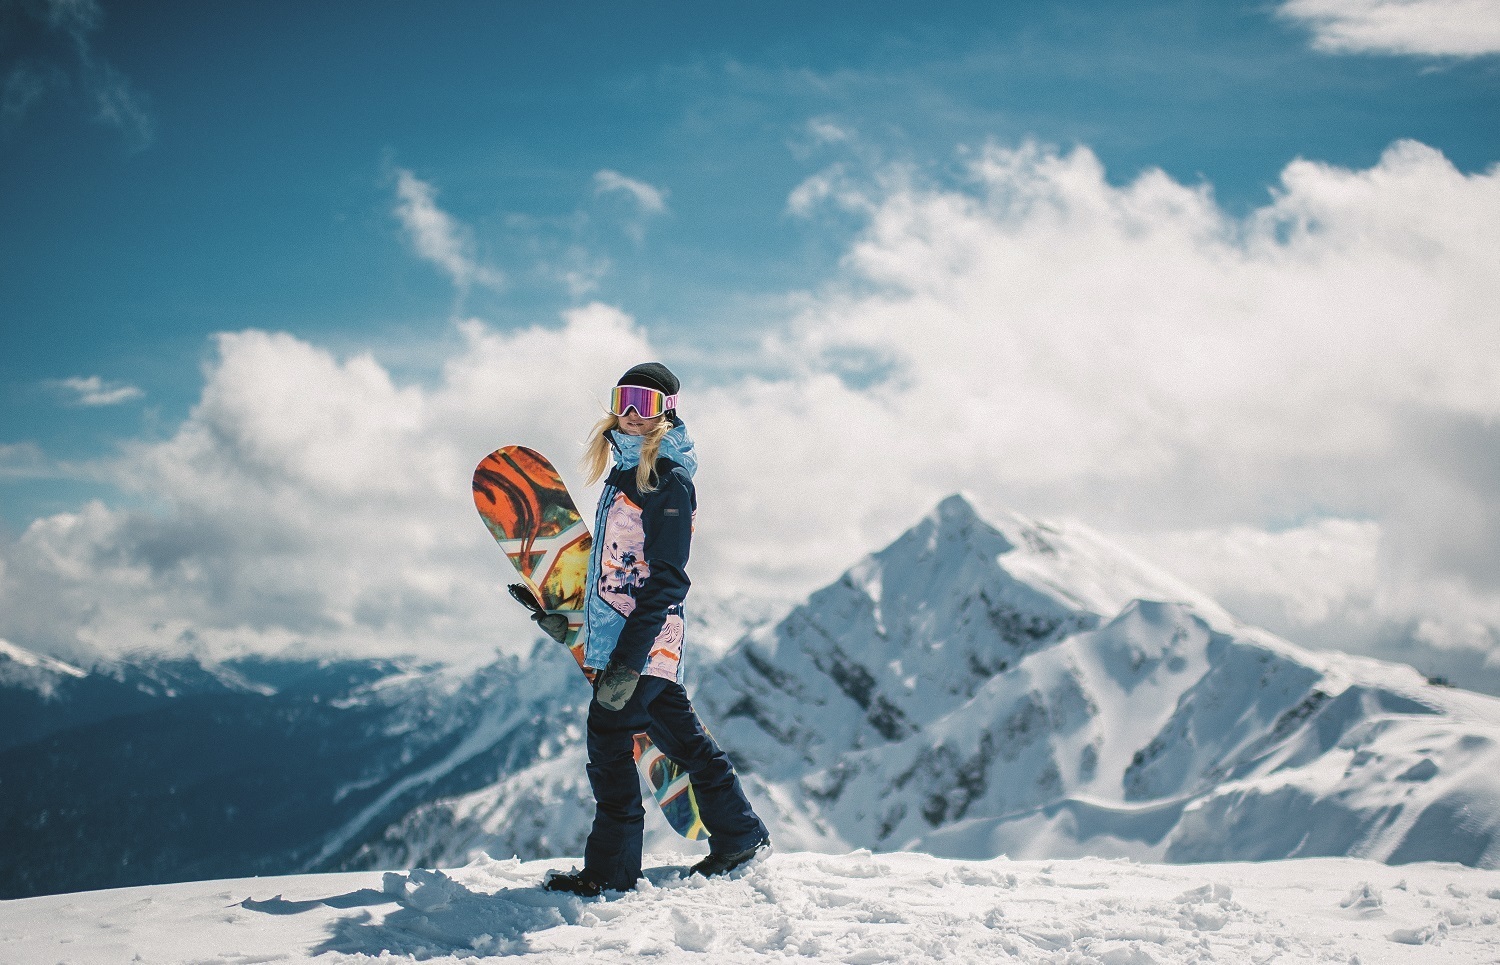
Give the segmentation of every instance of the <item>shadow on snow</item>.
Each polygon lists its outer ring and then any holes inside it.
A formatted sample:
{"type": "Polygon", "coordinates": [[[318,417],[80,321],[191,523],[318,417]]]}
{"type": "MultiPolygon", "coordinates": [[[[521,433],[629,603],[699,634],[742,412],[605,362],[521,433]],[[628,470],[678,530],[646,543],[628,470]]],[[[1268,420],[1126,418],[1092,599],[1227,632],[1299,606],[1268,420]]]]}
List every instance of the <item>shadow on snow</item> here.
{"type": "MultiPolygon", "coordinates": [[[[504,888],[492,893],[476,892],[439,871],[416,870],[406,874],[386,872],[383,890],[368,888],[327,898],[293,901],[278,896],[265,900],[247,899],[239,904],[245,909],[272,915],[296,915],[319,908],[352,909],[384,904],[399,906],[382,917],[365,910],[330,923],[330,937],[312,950],[314,955],[332,952],[378,956],[383,952],[423,960],[461,954],[515,955],[529,951],[529,934],[576,923],[591,904],[605,899],[582,900],[574,896],[543,890],[540,885],[504,888]]],[[[685,875],[687,868],[667,867],[646,871],[647,878],[658,885],[685,875]]]]}

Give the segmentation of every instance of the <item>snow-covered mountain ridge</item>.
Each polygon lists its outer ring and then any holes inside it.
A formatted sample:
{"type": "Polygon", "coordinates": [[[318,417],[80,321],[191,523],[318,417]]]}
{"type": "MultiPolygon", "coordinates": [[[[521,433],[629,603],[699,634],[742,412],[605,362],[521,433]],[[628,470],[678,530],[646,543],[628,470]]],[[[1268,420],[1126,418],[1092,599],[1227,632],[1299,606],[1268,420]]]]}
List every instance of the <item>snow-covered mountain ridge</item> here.
{"type": "MultiPolygon", "coordinates": [[[[885,549],[866,557],[779,622],[752,632],[689,683],[700,712],[737,763],[778,845],[820,851],[916,849],[955,858],[1113,856],[1158,861],[1262,860],[1298,856],[1355,855],[1393,863],[1439,859],[1492,868],[1500,859],[1500,700],[1431,684],[1409,667],[1333,653],[1313,653],[1236,620],[1207,597],[1078,524],[1053,525],[1002,513],[988,523],[963,496],[953,496],[885,549]]],[[[369,845],[356,866],[462,863],[482,851],[501,856],[580,851],[590,811],[580,746],[573,742],[553,758],[462,797],[425,803],[369,845]],[[540,807],[551,815],[544,841],[532,817],[540,807]]],[[[657,848],[682,847],[655,821],[650,842],[657,848]]]]}

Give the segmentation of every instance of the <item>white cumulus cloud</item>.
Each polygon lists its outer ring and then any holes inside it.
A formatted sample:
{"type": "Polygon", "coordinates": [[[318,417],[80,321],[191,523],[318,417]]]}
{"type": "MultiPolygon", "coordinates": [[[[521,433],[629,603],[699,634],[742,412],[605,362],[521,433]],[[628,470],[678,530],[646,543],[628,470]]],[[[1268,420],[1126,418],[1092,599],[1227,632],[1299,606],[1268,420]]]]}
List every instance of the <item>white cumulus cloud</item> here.
{"type": "Polygon", "coordinates": [[[1314,48],[1333,53],[1365,53],[1473,57],[1500,52],[1500,3],[1495,0],[1286,0],[1277,10],[1282,16],[1307,26],[1313,33],[1314,48]]]}
{"type": "Polygon", "coordinates": [[[72,377],[49,383],[54,387],[67,392],[74,404],[89,407],[100,407],[117,405],[144,397],[144,392],[135,386],[105,382],[100,376],[72,377]]]}
{"type": "Polygon", "coordinates": [[[485,265],[476,257],[470,231],[436,204],[436,192],[433,186],[417,177],[409,170],[397,169],[397,203],[395,212],[417,254],[441,268],[461,291],[475,284],[494,288],[504,285],[504,274],[485,265]]]}
{"type": "Polygon", "coordinates": [[[642,212],[649,215],[666,213],[665,192],[642,181],[630,178],[616,171],[605,169],[594,174],[595,195],[616,192],[623,193],[632,199],[642,212]]]}
{"type": "Polygon", "coordinates": [[[1288,529],[1274,530],[1243,524],[1214,528],[1175,530],[1142,535],[1129,540],[1135,547],[1252,622],[1277,628],[1320,626],[1370,608],[1387,576],[1381,572],[1381,525],[1369,520],[1321,519],[1288,529]]]}

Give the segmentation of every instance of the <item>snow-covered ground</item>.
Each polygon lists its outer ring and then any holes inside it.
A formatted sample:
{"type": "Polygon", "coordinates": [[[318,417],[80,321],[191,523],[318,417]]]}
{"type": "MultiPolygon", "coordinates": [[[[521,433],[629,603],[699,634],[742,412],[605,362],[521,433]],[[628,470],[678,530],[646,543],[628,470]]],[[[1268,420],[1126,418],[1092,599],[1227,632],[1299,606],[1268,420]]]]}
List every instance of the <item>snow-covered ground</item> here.
{"type": "Polygon", "coordinates": [[[225,965],[282,962],[469,962],[496,956],[523,956],[527,962],[759,962],[795,960],[869,965],[891,962],[1021,962],[1116,965],[1160,963],[1467,963],[1500,961],[1500,872],[1443,864],[1395,866],[1344,858],[1209,865],[1154,865],[1102,859],[962,862],[913,853],[873,855],[862,851],[838,856],[802,853],[775,854],[733,880],[681,879],[678,869],[655,871],[636,893],[589,901],[543,892],[537,885],[545,870],[568,862],[479,861],[454,871],[368,872],[191,883],[0,901],[0,960],[11,965],[119,965],[132,962],[225,965]]]}

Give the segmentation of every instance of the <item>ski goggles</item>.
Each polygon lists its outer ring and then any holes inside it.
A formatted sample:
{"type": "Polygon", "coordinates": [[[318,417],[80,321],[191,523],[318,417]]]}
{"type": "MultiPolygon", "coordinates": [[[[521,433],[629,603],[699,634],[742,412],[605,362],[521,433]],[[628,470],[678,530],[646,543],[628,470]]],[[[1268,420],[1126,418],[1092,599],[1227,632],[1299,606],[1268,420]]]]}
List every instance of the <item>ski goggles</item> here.
{"type": "Polygon", "coordinates": [[[617,416],[624,416],[632,407],[641,418],[652,419],[676,408],[678,395],[667,395],[660,391],[642,386],[628,385],[618,385],[613,388],[610,407],[611,413],[617,416]]]}

